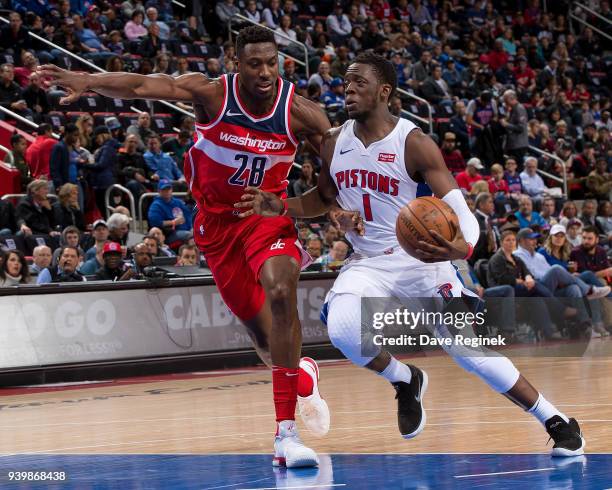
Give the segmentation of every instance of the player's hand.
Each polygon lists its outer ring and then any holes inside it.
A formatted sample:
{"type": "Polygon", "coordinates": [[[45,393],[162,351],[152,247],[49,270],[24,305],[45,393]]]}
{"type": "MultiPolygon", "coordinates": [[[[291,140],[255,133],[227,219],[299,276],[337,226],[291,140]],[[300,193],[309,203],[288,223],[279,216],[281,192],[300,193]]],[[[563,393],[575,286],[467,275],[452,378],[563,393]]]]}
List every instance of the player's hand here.
{"type": "Polygon", "coordinates": [[[434,230],[430,230],[430,235],[439,243],[436,246],[424,241],[418,241],[419,247],[415,252],[416,258],[424,262],[430,263],[454,260],[459,259],[463,259],[468,255],[469,247],[459,227],[453,242],[447,240],[434,230]]]}
{"type": "Polygon", "coordinates": [[[349,211],[338,208],[336,208],[329,211],[329,218],[333,226],[344,232],[354,231],[362,237],[365,233],[365,229],[363,219],[360,215],[359,211],[349,211]]]}
{"type": "Polygon", "coordinates": [[[88,82],[88,78],[87,74],[68,71],[51,64],[39,66],[36,72],[43,78],[45,86],[57,85],[63,88],[68,92],[67,96],[60,98],[59,103],[62,105],[67,105],[79,99],[82,93],[87,90],[88,82]]]}
{"type": "Polygon", "coordinates": [[[247,209],[238,215],[241,219],[256,214],[266,217],[273,217],[282,215],[284,210],[284,206],[282,201],[279,197],[272,193],[266,192],[254,187],[246,187],[244,193],[241,197],[241,202],[235,203],[234,207],[238,209],[247,209]]]}

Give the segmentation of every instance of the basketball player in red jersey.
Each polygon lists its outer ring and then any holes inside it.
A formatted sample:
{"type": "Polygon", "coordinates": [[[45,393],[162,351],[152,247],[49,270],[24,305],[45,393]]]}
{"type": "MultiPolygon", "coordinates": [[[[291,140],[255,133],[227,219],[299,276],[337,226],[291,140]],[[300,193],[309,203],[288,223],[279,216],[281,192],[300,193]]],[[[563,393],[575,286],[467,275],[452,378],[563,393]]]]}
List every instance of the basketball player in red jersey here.
{"type": "Polygon", "coordinates": [[[206,258],[222,297],[230,309],[244,322],[260,356],[273,370],[273,390],[277,424],[273,464],[291,467],[318,465],[316,453],[301,442],[294,424],[295,405],[299,393],[301,416],[314,433],[325,434],[329,427],[329,412],[317,389],[318,368],[310,358],[300,359],[302,335],[298,314],[296,289],[301,266],[309,257],[300,246],[292,219],[284,215],[271,220],[256,215],[247,220],[240,219],[233,207],[248,185],[284,198],[288,175],[299,141],[304,139],[318,152],[323,135],[330,125],[325,113],[313,102],[294,94],[294,86],[279,77],[277,48],[273,33],[257,26],[242,29],[237,39],[238,73],[211,79],[200,73],[192,73],[174,78],[165,74],[143,75],[124,73],[89,74],[70,72],[51,65],[40,66],[39,72],[48,82],[65,88],[69,94],[59,102],[65,105],[77,99],[85,91],[94,91],[110,98],[166,100],[193,103],[197,118],[195,144],[190,151],[184,171],[199,209],[194,220],[194,238],[206,258]]]}
{"type": "MultiPolygon", "coordinates": [[[[322,316],[326,322],[331,340],[352,362],[372,370],[391,382],[397,392],[399,429],[404,438],[414,437],[424,429],[426,419],[422,399],[427,387],[427,374],[416,366],[404,365],[380,347],[377,353],[361,349],[361,297],[422,298],[440,296],[448,298],[466,294],[449,261],[467,257],[478,238],[478,226],[433,140],[410,122],[395,117],[389,112],[388,101],[397,85],[396,68],[387,60],[371,53],[362,53],[348,67],[345,77],[346,106],[350,120],[339,128],[330,129],[326,134],[321,147],[322,165],[317,187],[299,197],[281,201],[278,196],[250,186],[235,205],[247,219],[254,213],[272,217],[281,213],[296,217],[315,217],[323,214],[336,202],[346,209],[358,209],[361,202],[366,220],[365,234],[361,236],[351,232],[346,235],[358,254],[343,267],[328,295],[322,316]],[[450,206],[458,216],[460,230],[452,243],[431,230],[438,246],[422,242],[414,257],[405,253],[397,242],[394,223],[401,206],[418,196],[421,183],[427,183],[431,191],[450,206]]],[[[585,443],[578,422],[562,413],[539,393],[506,357],[476,352],[442,344],[444,348],[463,369],[477,375],[492,388],[518,405],[539,420],[554,441],[552,456],[575,456],[583,454],[585,443]]],[[[448,330],[436,325],[436,336],[448,337],[448,330]]]]}

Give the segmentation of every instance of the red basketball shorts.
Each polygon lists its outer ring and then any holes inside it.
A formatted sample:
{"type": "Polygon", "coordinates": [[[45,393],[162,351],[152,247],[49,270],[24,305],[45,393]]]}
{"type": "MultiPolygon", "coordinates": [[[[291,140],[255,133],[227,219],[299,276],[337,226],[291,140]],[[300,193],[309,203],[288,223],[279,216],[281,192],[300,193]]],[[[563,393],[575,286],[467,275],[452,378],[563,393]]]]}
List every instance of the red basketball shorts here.
{"type": "Polygon", "coordinates": [[[214,215],[206,215],[202,212],[198,212],[194,221],[194,239],[199,249],[204,255],[215,280],[218,289],[225,303],[234,314],[243,321],[253,319],[260,310],[265,300],[265,292],[259,281],[260,270],[266,260],[272,256],[286,255],[292,257],[301,265],[305,263],[309,257],[300,245],[292,218],[286,216],[271,218],[254,215],[244,219],[214,215]]]}

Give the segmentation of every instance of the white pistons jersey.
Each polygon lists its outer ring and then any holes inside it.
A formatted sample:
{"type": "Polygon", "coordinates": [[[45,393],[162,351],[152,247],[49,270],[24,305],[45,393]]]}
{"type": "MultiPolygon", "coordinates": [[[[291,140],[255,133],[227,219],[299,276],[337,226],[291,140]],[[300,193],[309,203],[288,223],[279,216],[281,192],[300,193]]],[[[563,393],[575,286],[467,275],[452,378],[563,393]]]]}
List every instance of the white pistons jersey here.
{"type": "Polygon", "coordinates": [[[371,144],[366,148],[354,132],[354,119],[345,122],[337,139],[330,168],[330,173],[338,190],[337,202],[345,210],[359,211],[365,223],[365,236],[360,236],[354,232],[349,232],[346,236],[357,253],[370,257],[391,253],[399,247],[395,230],[397,217],[401,208],[416,197],[423,195],[432,195],[427,185],[415,182],[407,173],[404,158],[406,136],[418,126],[407,120],[399,119],[394,129],[384,138],[371,144]]]}

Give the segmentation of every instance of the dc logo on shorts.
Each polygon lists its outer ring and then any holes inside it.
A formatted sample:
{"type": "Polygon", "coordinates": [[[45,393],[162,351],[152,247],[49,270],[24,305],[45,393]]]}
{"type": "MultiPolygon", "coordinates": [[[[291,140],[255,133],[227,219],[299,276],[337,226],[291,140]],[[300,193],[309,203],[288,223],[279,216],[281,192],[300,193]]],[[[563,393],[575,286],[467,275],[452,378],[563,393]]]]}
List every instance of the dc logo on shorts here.
{"type": "Polygon", "coordinates": [[[270,247],[270,250],[283,249],[284,249],[285,245],[285,243],[280,239],[270,247]]]}
{"type": "Polygon", "coordinates": [[[452,284],[450,283],[446,283],[439,286],[437,291],[439,295],[446,299],[449,299],[453,297],[452,292],[452,284]]]}

